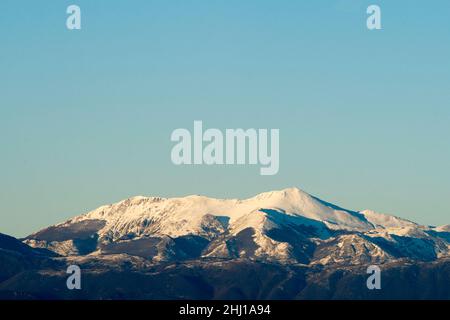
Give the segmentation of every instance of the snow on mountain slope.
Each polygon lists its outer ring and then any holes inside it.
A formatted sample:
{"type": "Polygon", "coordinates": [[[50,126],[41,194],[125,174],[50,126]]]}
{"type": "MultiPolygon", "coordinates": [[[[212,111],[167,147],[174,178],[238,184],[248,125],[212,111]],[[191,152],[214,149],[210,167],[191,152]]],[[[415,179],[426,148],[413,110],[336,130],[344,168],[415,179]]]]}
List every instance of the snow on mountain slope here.
{"type": "Polygon", "coordinates": [[[450,232],[450,225],[445,225],[437,227],[434,229],[438,232],[450,232]]]}
{"type": "Polygon", "coordinates": [[[232,234],[236,234],[246,228],[254,228],[258,230],[274,228],[278,223],[291,223],[310,224],[314,221],[322,221],[329,229],[339,229],[365,231],[374,228],[361,214],[347,210],[328,206],[319,200],[296,188],[286,189],[286,190],[264,193],[246,200],[225,200],[215,199],[199,196],[191,196],[173,199],[136,197],[122,201],[118,203],[101,207],[84,215],[79,216],[57,226],[61,227],[89,220],[105,221],[105,225],[99,232],[100,237],[106,237],[113,240],[131,235],[135,236],[150,235],[167,235],[173,237],[194,234],[210,238],[227,228],[232,234]],[[267,215],[259,209],[273,209],[293,218],[299,217],[305,220],[293,219],[268,220],[267,215]]]}
{"type": "Polygon", "coordinates": [[[396,227],[376,229],[364,234],[374,242],[392,252],[398,257],[406,257],[423,260],[424,261],[431,261],[437,258],[449,255],[449,239],[435,232],[432,228],[423,226],[415,225],[417,226],[396,227]]]}
{"type": "Polygon", "coordinates": [[[366,218],[369,222],[373,224],[377,228],[387,228],[417,227],[416,223],[397,217],[390,215],[380,213],[370,210],[364,210],[360,211],[366,218]]]}
{"type": "Polygon", "coordinates": [[[314,263],[326,265],[329,264],[340,264],[353,265],[362,263],[369,264],[379,264],[384,263],[394,258],[394,257],[378,245],[373,243],[369,239],[359,235],[351,234],[353,235],[344,235],[324,241],[318,248],[315,253],[315,258],[314,263]]]}
{"type": "Polygon", "coordinates": [[[384,261],[398,257],[410,257],[427,260],[447,254],[449,247],[448,233],[424,227],[403,219],[367,210],[359,212],[344,209],[314,197],[296,187],[283,190],[263,193],[245,200],[232,199],[228,200],[215,199],[201,196],[189,196],[181,198],[136,197],[102,207],[31,235],[24,241],[31,246],[45,248],[66,256],[93,254],[100,255],[125,253],[156,261],[164,261],[194,259],[202,257],[227,259],[234,258],[262,259],[283,262],[298,262],[307,264],[315,260],[337,263],[343,261],[352,264],[365,261],[384,261]]]}

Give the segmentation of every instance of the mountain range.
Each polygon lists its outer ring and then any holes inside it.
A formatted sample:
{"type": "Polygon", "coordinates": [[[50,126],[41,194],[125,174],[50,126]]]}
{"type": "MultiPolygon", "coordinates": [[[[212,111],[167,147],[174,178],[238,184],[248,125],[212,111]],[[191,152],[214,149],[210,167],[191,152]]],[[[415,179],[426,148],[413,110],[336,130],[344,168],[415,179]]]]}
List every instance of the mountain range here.
{"type": "Polygon", "coordinates": [[[19,240],[4,235],[0,236],[0,298],[19,299],[237,299],[450,299],[450,225],[437,227],[420,225],[405,219],[368,210],[358,211],[345,209],[315,197],[297,188],[263,193],[249,199],[216,199],[200,196],[189,196],[181,198],[135,197],[113,204],[107,205],[44,229],[19,240]],[[73,264],[79,265],[83,272],[83,290],[73,291],[65,289],[66,267],[73,264]],[[372,291],[366,288],[367,269],[368,265],[378,265],[382,269],[384,289],[372,291]]]}

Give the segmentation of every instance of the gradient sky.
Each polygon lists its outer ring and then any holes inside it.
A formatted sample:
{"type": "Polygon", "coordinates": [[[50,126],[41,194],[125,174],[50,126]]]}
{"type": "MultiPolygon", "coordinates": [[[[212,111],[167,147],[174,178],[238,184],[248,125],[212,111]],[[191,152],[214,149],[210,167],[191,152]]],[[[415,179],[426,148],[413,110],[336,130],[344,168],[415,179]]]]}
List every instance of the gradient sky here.
{"type": "Polygon", "coordinates": [[[348,0],[298,1],[234,0],[148,1],[75,0],[69,1],[1,0],[0,8],[0,232],[22,237],[41,228],[103,205],[136,195],[178,196],[200,194],[215,197],[248,197],[264,191],[296,186],[327,201],[355,210],[371,209],[404,217],[423,224],[437,225],[450,223],[450,11],[449,0],[415,1],[348,0]],[[280,170],[277,176],[259,176],[259,166],[174,166],[170,160],[170,133],[177,128],[192,128],[193,120],[203,120],[205,127],[226,128],[280,128],[280,170]],[[383,31],[366,30],[366,7],[373,3],[381,5],[383,31]],[[69,4],[78,4],[82,11],[82,31],[70,31],[65,28],[66,9],[69,4]]]}

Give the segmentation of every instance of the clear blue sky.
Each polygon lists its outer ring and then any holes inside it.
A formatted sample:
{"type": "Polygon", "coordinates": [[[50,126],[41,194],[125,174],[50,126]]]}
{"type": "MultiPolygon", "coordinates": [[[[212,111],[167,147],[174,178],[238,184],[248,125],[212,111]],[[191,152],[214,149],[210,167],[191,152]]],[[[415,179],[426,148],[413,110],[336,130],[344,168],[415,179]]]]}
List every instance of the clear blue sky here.
{"type": "Polygon", "coordinates": [[[351,209],[370,209],[393,214],[425,224],[450,224],[450,18],[450,2],[446,0],[400,1],[362,0],[284,1],[264,0],[120,1],[102,0],[42,1],[1,0],[0,8],[0,232],[20,236],[102,205],[136,195],[180,196],[190,194],[203,194],[216,197],[248,197],[263,191],[297,186],[323,199],[351,209]],[[280,128],[281,150],[280,170],[277,176],[259,176],[259,167],[175,167],[170,160],[170,133],[178,127],[191,128],[194,120],[203,120],[205,126],[220,128],[280,128]],[[68,31],[65,26],[66,6],[77,3],[82,9],[82,31],[68,31]],[[373,3],[381,5],[383,31],[366,30],[366,7],[373,3]]]}

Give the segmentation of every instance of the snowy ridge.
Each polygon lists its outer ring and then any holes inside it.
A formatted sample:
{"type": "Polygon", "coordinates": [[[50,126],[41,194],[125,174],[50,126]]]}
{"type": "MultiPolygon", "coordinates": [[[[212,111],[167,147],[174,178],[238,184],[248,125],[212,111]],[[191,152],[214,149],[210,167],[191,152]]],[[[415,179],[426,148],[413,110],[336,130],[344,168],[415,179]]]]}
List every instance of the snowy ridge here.
{"type": "Polygon", "coordinates": [[[55,225],[29,236],[25,241],[29,245],[48,249],[65,256],[123,254],[135,255],[155,261],[179,260],[201,258],[215,258],[228,259],[241,258],[270,260],[285,263],[341,263],[384,262],[399,258],[430,260],[449,255],[450,239],[447,226],[437,228],[425,227],[401,218],[366,210],[360,212],[344,209],[315,197],[297,188],[290,188],[282,190],[262,193],[249,199],[217,199],[194,195],[180,198],[135,197],[102,207],[59,224],[55,225]]]}
{"type": "Polygon", "coordinates": [[[417,224],[413,222],[397,217],[390,215],[380,213],[370,210],[364,210],[360,212],[366,217],[369,222],[373,224],[375,228],[383,228],[413,227],[417,227],[417,224]]]}
{"type": "Polygon", "coordinates": [[[112,205],[101,207],[84,215],[72,219],[60,225],[61,226],[86,220],[106,220],[106,226],[100,231],[100,235],[110,234],[115,238],[119,238],[131,233],[139,235],[165,235],[176,237],[191,234],[203,234],[204,230],[203,219],[207,214],[228,219],[229,226],[232,233],[236,234],[248,227],[259,229],[272,227],[260,209],[272,209],[280,211],[289,216],[307,218],[312,220],[324,222],[329,228],[364,231],[374,228],[362,215],[356,216],[346,210],[337,210],[327,206],[308,194],[296,188],[291,188],[280,191],[263,193],[252,198],[244,200],[225,200],[209,198],[201,196],[190,196],[182,198],[175,198],[169,199],[152,197],[148,198],[140,196],[128,199],[112,205]]]}
{"type": "Polygon", "coordinates": [[[441,226],[435,228],[436,231],[441,232],[450,232],[450,223],[449,225],[445,225],[441,226]]]}

